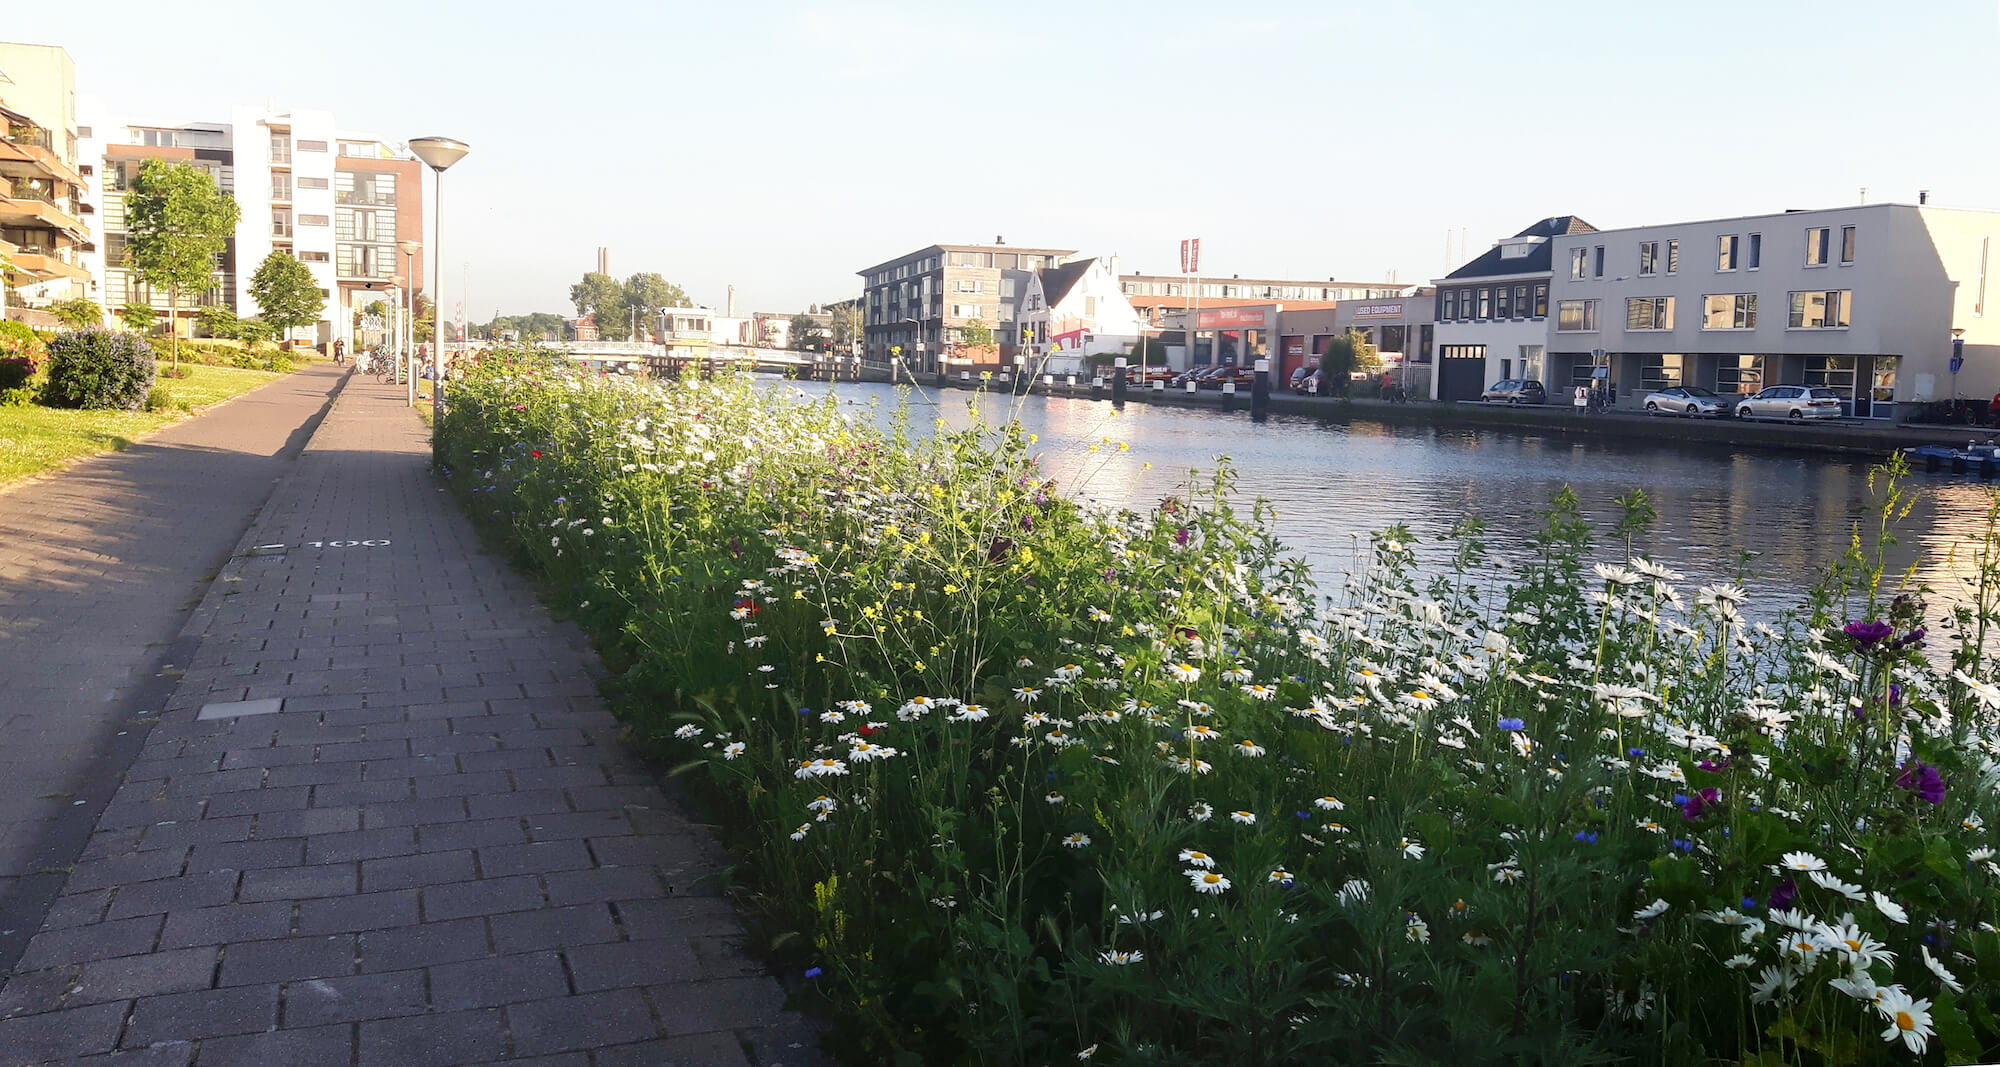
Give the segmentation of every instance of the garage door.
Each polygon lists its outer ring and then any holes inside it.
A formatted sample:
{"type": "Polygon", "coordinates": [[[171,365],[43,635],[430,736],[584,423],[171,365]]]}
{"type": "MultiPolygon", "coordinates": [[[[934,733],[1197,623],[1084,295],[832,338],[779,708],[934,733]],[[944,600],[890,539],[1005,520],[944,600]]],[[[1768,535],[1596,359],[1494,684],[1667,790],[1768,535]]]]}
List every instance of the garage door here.
{"type": "Polygon", "coordinates": [[[1445,402],[1480,398],[1486,387],[1484,346],[1445,346],[1439,365],[1439,399],[1445,402]],[[1476,350],[1476,354],[1464,351],[1468,349],[1476,350]]]}

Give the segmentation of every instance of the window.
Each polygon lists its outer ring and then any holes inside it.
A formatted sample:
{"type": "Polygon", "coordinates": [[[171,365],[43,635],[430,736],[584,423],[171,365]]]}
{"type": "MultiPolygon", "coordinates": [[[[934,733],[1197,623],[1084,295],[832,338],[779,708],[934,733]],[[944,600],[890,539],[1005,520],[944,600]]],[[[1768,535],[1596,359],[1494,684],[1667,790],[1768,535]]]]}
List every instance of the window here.
{"type": "Polygon", "coordinates": [[[1580,280],[1586,277],[1586,271],[1588,251],[1584,246],[1572,249],[1571,255],[1572,259],[1570,273],[1571,279],[1580,280]]]}
{"type": "Polygon", "coordinates": [[[1752,395],[1763,389],[1763,358],[1755,355],[1726,355],[1719,357],[1716,392],[1726,395],[1752,395]]]}
{"type": "Polygon", "coordinates": [[[1491,289],[1482,288],[1477,291],[1477,309],[1476,318],[1481,321],[1491,318],[1491,289]]]}
{"type": "Polygon", "coordinates": [[[1441,293],[1441,304],[1440,319],[1446,321],[1454,320],[1457,316],[1458,291],[1454,289],[1443,289],[1441,293]]]}
{"type": "Polygon", "coordinates": [[[1549,287],[1547,283],[1542,283],[1534,286],[1533,318],[1542,319],[1546,317],[1548,305],[1548,291],[1549,287]]]}
{"type": "Polygon", "coordinates": [[[1520,350],[1520,358],[1521,374],[1524,379],[1539,381],[1543,380],[1543,359],[1544,345],[1521,345],[1520,350]]]}
{"type": "Polygon", "coordinates": [[[1809,228],[1805,231],[1806,241],[1805,266],[1825,266],[1828,260],[1829,229],[1824,227],[1809,228]]]}
{"type": "Polygon", "coordinates": [[[1641,389],[1653,391],[1685,385],[1685,358],[1684,354],[1657,354],[1646,356],[1641,371],[1641,389]]]}
{"type": "Polygon", "coordinates": [[[1639,260],[1638,273],[1642,276],[1648,276],[1657,273],[1659,247],[1657,242],[1642,242],[1639,246],[1639,260]]]}
{"type": "Polygon", "coordinates": [[[324,178],[300,177],[295,184],[301,189],[324,190],[329,188],[328,180],[324,178]]]}
{"type": "Polygon", "coordinates": [[[298,258],[303,262],[318,262],[322,263],[329,262],[330,258],[328,253],[321,251],[303,251],[299,253],[298,258]]]}
{"type": "Polygon", "coordinates": [[[80,164],[77,169],[80,175],[86,177],[92,177],[95,173],[95,169],[93,165],[89,164],[80,164]]]}
{"type": "Polygon", "coordinates": [[[1085,304],[1084,313],[1086,317],[1091,317],[1097,315],[1097,298],[1094,296],[1086,296],[1084,302],[1085,304]]]}
{"type": "Polygon", "coordinates": [[[1594,268],[1593,277],[1601,277],[1604,275],[1605,263],[1605,246],[1596,246],[1594,252],[1594,268]]]}
{"type": "Polygon", "coordinates": [[[954,291],[961,293],[981,293],[981,281],[976,279],[960,279],[955,282],[954,291]]]}
{"type": "Polygon", "coordinates": [[[1589,332],[1598,330],[1598,300],[1564,300],[1558,302],[1558,332],[1589,332]]]}
{"type": "Polygon", "coordinates": [[[301,140],[296,143],[297,150],[301,152],[318,152],[323,153],[328,151],[328,142],[317,140],[301,140]]]}
{"type": "Polygon", "coordinates": [[[1527,317],[1529,312],[1527,285],[1515,285],[1513,292],[1513,317],[1517,319],[1527,317]]]}
{"type": "Polygon", "coordinates": [[[302,214],[297,217],[298,225],[303,226],[316,226],[323,227],[329,225],[328,216],[315,214],[302,214]]]}
{"type": "Polygon", "coordinates": [[[1851,290],[1790,292],[1790,315],[1788,324],[1790,328],[1844,328],[1850,326],[1851,290]]]}
{"type": "Polygon", "coordinates": [[[1855,258],[1856,226],[1844,226],[1841,231],[1840,264],[1852,264],[1855,258]]]}
{"type": "Polygon", "coordinates": [[[1756,293],[1744,294],[1713,294],[1706,296],[1702,330],[1752,329],[1756,328],[1756,293]]]}
{"type": "Polygon", "coordinates": [[[1483,361],[1486,353],[1486,345],[1442,345],[1440,349],[1440,355],[1445,359],[1477,359],[1483,361]]]}
{"type": "Polygon", "coordinates": [[[1669,297],[1627,298],[1627,330],[1669,330],[1673,328],[1674,297],[1669,297]]]}
{"type": "Polygon", "coordinates": [[[1732,271],[1737,269],[1738,241],[1738,235],[1720,235],[1718,246],[1718,271],[1732,271]]]}
{"type": "Polygon", "coordinates": [[[1509,288],[1505,286],[1499,286],[1496,291],[1495,318],[1503,320],[1511,318],[1512,305],[1509,288]]]}
{"type": "Polygon", "coordinates": [[[1761,263],[1761,233],[1753,233],[1748,235],[1748,242],[1746,258],[1746,270],[1759,270],[1761,263]]]}

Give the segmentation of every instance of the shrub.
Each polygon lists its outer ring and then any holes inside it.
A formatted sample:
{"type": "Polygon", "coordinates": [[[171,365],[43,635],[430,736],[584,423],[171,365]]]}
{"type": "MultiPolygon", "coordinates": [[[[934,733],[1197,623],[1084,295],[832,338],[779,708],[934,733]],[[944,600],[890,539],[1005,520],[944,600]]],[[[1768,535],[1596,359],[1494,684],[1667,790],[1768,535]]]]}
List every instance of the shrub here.
{"type": "Polygon", "coordinates": [[[19,387],[0,389],[0,407],[11,407],[26,406],[33,403],[36,395],[36,390],[28,385],[19,387]]]}
{"type": "Polygon", "coordinates": [[[278,373],[290,373],[294,368],[293,359],[281,354],[268,357],[263,362],[263,369],[278,373]]]}
{"type": "Polygon", "coordinates": [[[169,411],[175,408],[177,402],[173,393],[165,387],[156,385],[149,390],[144,401],[144,410],[151,412],[169,411]]]}
{"type": "Polygon", "coordinates": [[[37,370],[37,361],[25,356],[10,355],[0,357],[0,389],[13,389],[23,387],[37,370]]]}
{"type": "Polygon", "coordinates": [[[73,331],[59,336],[49,343],[49,375],[43,389],[43,402],[59,407],[133,410],[143,405],[155,378],[155,360],[145,341],[128,334],[95,328],[73,331]]]}

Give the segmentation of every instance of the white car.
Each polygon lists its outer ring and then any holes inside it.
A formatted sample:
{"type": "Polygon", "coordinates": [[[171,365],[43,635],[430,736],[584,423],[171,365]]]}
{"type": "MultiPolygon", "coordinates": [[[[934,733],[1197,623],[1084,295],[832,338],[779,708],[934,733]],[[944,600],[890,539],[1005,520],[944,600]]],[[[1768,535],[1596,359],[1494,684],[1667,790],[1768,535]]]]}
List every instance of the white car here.
{"type": "Polygon", "coordinates": [[[1737,403],[1736,415],[1743,419],[1763,418],[1782,419],[1799,422],[1811,419],[1830,419],[1842,417],[1842,403],[1838,393],[1828,387],[1770,386],[1737,403]]]}
{"type": "Polygon", "coordinates": [[[1728,416],[1733,401],[1699,386],[1662,388],[1643,397],[1642,407],[1649,415],[1666,414],[1684,415],[1688,417],[1707,416],[1728,416]]]}

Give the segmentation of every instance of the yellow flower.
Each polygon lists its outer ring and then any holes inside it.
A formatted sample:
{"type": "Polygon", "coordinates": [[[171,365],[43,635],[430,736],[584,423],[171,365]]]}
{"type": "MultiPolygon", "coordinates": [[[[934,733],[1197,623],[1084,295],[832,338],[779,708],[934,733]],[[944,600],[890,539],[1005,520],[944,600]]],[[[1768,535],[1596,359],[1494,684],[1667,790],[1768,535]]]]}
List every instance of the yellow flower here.
{"type": "Polygon", "coordinates": [[[1125,452],[1129,451],[1129,442],[1119,441],[1117,447],[1120,452],[1125,452]]]}
{"type": "Polygon", "coordinates": [[[947,584],[943,587],[943,591],[948,595],[956,594],[959,590],[958,586],[951,584],[947,584]]]}

